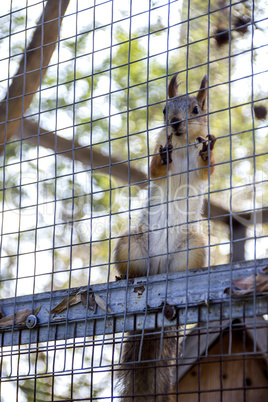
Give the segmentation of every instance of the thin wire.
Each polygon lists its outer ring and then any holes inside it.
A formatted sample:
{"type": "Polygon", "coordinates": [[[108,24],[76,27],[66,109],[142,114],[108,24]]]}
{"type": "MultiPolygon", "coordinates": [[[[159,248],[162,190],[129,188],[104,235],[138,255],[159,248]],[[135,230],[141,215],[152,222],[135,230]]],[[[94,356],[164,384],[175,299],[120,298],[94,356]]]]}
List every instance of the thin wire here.
{"type": "MultiPolygon", "coordinates": [[[[55,135],[54,158],[54,201],[53,199],[54,207],[53,229],[52,238],[52,263],[50,293],[50,312],[52,309],[52,299],[54,284],[54,276],[56,268],[55,264],[56,258],[56,231],[57,225],[56,227],[57,215],[57,191],[58,187],[57,180],[58,169],[57,156],[57,134],[58,118],[59,88],[57,84],[56,91],[56,95],[55,116],[55,135]]],[[[49,358],[48,353],[48,348],[50,336],[51,326],[51,315],[49,315],[48,319],[47,340],[48,338],[47,345],[46,361],[47,363],[49,358]]],[[[58,42],[57,51],[57,60],[60,61],[60,46],[58,42]]],[[[57,65],[56,83],[59,84],[59,65],[57,65]]],[[[60,18],[58,18],[58,39],[60,42],[60,18]]],[[[59,2],[59,15],[60,17],[61,5],[61,0],[59,2]]],[[[47,372],[48,365],[46,365],[46,370],[47,372]]]]}
{"type": "MultiPolygon", "coordinates": [[[[0,248],[0,274],[2,279],[2,263],[3,243],[4,228],[5,216],[5,201],[6,179],[6,154],[7,136],[8,114],[8,110],[9,104],[8,106],[9,96],[9,88],[10,90],[9,82],[11,75],[10,58],[12,50],[11,49],[11,37],[9,36],[8,52],[9,54],[8,61],[8,65],[7,69],[8,71],[7,88],[7,92],[5,104],[6,109],[5,118],[5,135],[3,147],[3,177],[2,194],[1,225],[0,248]]],[[[10,13],[9,33],[11,33],[12,27],[12,13],[10,13]]],[[[10,10],[12,10],[12,0],[11,1],[10,6],[10,10]]]]}
{"type": "MultiPolygon", "coordinates": [[[[188,103],[186,106],[186,121],[187,143],[187,189],[186,210],[187,214],[186,219],[187,234],[186,269],[186,288],[185,290],[186,294],[185,317],[182,345],[182,355],[184,355],[186,337],[187,327],[188,303],[189,305],[188,296],[188,281],[189,259],[189,183],[189,153],[189,148],[188,125],[188,103]]],[[[190,0],[188,0],[187,21],[187,36],[186,43],[187,41],[186,54],[186,96],[188,97],[189,88],[188,79],[189,54],[189,49],[190,27],[190,0]]]]}
{"type": "MultiPolygon", "coordinates": [[[[20,244],[21,236],[20,232],[21,226],[21,217],[22,209],[21,211],[22,199],[22,194],[21,190],[22,178],[22,137],[20,141],[19,162],[19,197],[18,216],[19,214],[18,223],[18,236],[16,257],[16,275],[14,295],[14,303],[13,318],[11,334],[12,340],[11,352],[13,349],[13,341],[15,321],[15,314],[17,302],[18,285],[19,277],[19,266],[20,244]]],[[[25,34],[24,43],[24,64],[23,69],[24,73],[23,77],[22,100],[21,113],[22,117],[24,113],[24,102],[26,82],[26,78],[27,56],[26,58],[27,52],[27,38],[25,34]]],[[[12,372],[12,360],[11,358],[10,371],[10,376],[12,372]]]]}
{"type": "MultiPolygon", "coordinates": [[[[91,282],[92,257],[93,232],[93,218],[94,216],[93,199],[93,151],[92,147],[93,141],[93,111],[94,113],[93,104],[94,82],[94,57],[95,51],[94,53],[95,47],[95,27],[96,19],[95,15],[96,11],[96,0],[94,0],[93,15],[93,20],[92,43],[92,48],[91,71],[91,79],[90,92],[91,96],[90,111],[91,120],[90,121],[90,156],[91,154],[90,163],[90,222],[89,251],[89,262],[88,279],[87,300],[87,305],[85,306],[89,306],[89,290],[91,282]]],[[[84,363],[86,347],[87,320],[88,308],[87,307],[85,313],[85,324],[84,341],[84,345],[82,355],[82,368],[84,367],[84,363]]],[[[92,358],[93,360],[93,353],[92,358]]],[[[92,389],[91,392],[92,395],[92,389]]]]}
{"type": "MultiPolygon", "coordinates": [[[[170,174],[170,165],[168,151],[167,149],[167,179],[166,177],[167,183],[167,187],[166,208],[166,229],[165,227],[166,233],[166,273],[165,278],[166,276],[165,296],[163,305],[162,310],[162,318],[161,333],[159,353],[158,359],[161,360],[163,342],[164,332],[164,312],[166,307],[167,301],[168,290],[169,278],[169,258],[170,254],[169,249],[169,230],[170,226],[169,217],[169,202],[170,204],[169,195],[173,189],[169,189],[172,185],[172,181],[171,183],[172,178],[170,174]]],[[[167,46],[166,69],[167,75],[168,77],[169,65],[169,48],[170,32],[169,28],[170,24],[170,1],[168,4],[168,18],[167,41],[167,46]]],[[[168,127],[166,124],[166,140],[168,145],[168,127]]],[[[166,93],[166,104],[168,103],[167,98],[167,90],[166,93]]],[[[166,118],[167,120],[167,115],[166,118]]]]}
{"type": "MultiPolygon", "coordinates": [[[[39,167],[39,143],[40,139],[39,134],[37,137],[37,143],[36,147],[37,151],[36,160],[36,199],[35,212],[36,216],[35,225],[34,247],[33,278],[32,304],[32,311],[34,314],[34,298],[36,283],[37,253],[36,255],[37,247],[38,232],[39,218],[39,188],[40,184],[39,167]]],[[[38,110],[38,134],[40,133],[40,124],[41,116],[40,114],[41,108],[42,79],[43,54],[44,24],[44,12],[42,12],[41,28],[40,59],[40,73],[39,77],[38,110]]],[[[31,362],[30,347],[29,349],[29,354],[28,358],[29,370],[30,372],[31,362]]],[[[23,121],[22,119],[21,132],[21,136],[23,139],[23,121]]],[[[29,346],[30,346],[32,334],[30,330],[29,339],[29,346]]],[[[27,13],[26,15],[25,27],[27,25],[27,13]]],[[[27,7],[29,5],[27,0],[27,7]]]]}
{"type": "MultiPolygon", "coordinates": [[[[208,285],[207,302],[207,306],[209,310],[210,296],[210,275],[211,253],[211,249],[210,247],[211,243],[210,210],[210,194],[211,186],[210,188],[211,182],[210,178],[211,170],[211,162],[210,143],[208,140],[208,191],[207,189],[208,197],[208,212],[207,216],[208,218],[207,222],[208,234],[208,246],[207,250],[208,256],[208,285]]],[[[209,94],[210,90],[210,76],[209,72],[210,50],[210,41],[208,41],[207,58],[208,63],[207,70],[207,122],[208,134],[210,134],[210,120],[209,118],[210,114],[209,103],[210,99],[209,94]]],[[[207,324],[206,322],[207,327],[206,350],[206,355],[208,355],[208,351],[209,345],[208,346],[209,323],[209,316],[207,316],[207,324]]],[[[210,0],[208,0],[208,37],[210,30],[210,0]]]]}
{"type": "MultiPolygon", "coordinates": [[[[230,222],[230,262],[229,260],[230,266],[230,285],[232,289],[232,282],[233,274],[232,276],[233,264],[233,241],[234,237],[233,232],[233,226],[232,209],[233,196],[232,192],[233,184],[233,169],[232,165],[233,161],[232,150],[232,139],[231,135],[232,131],[232,126],[231,103],[231,77],[232,73],[231,58],[229,57],[228,68],[228,105],[229,127],[229,138],[230,144],[229,148],[230,154],[230,181],[229,179],[230,187],[230,199],[229,204],[230,218],[229,216],[230,222]]],[[[229,334],[229,348],[228,352],[231,356],[232,346],[232,296],[230,291],[229,304],[230,313],[229,334]]],[[[229,56],[231,55],[231,32],[230,32],[232,21],[231,22],[232,12],[231,14],[232,8],[231,0],[230,0],[229,7],[229,23],[228,27],[229,37],[228,52],[229,56]]]]}
{"type": "MultiPolygon", "coordinates": [[[[69,310],[70,306],[69,302],[71,287],[72,279],[73,257],[73,244],[74,222],[74,216],[75,200],[74,196],[75,192],[75,180],[74,176],[75,168],[74,147],[75,139],[75,131],[76,107],[76,74],[77,72],[76,57],[74,59],[74,66],[73,89],[73,106],[72,110],[73,118],[72,146],[72,200],[71,219],[70,224],[71,228],[70,233],[70,242],[69,265],[70,269],[69,273],[68,290],[67,299],[66,320],[65,325],[66,329],[65,334],[65,342],[67,346],[68,340],[68,328],[69,310]]],[[[66,364],[67,349],[66,347],[64,354],[63,372],[65,370],[66,364]]],[[[77,53],[77,36],[74,45],[74,51],[75,57],[77,53]]],[[[75,25],[76,35],[78,31],[77,14],[76,15],[76,21],[75,25]]],[[[78,0],[76,0],[76,12],[78,9],[78,0]]],[[[58,36],[59,38],[59,31],[58,36]]]]}
{"type": "MultiPolygon", "coordinates": [[[[146,111],[146,134],[148,156],[147,157],[148,182],[147,191],[147,195],[148,199],[146,207],[148,212],[147,215],[147,230],[146,228],[147,234],[147,268],[146,272],[147,282],[148,283],[150,272],[150,253],[151,255],[150,246],[150,233],[151,233],[150,229],[151,215],[150,217],[151,211],[151,197],[150,174],[150,153],[149,130],[149,83],[150,69],[149,58],[147,58],[147,68],[146,72],[147,74],[147,78],[146,91],[147,89],[146,97],[146,101],[147,106],[146,111]]],[[[145,291],[146,291],[145,298],[145,305],[146,305],[140,339],[139,350],[138,361],[141,361],[145,330],[147,316],[148,314],[148,291],[150,287],[146,286],[145,291]]],[[[150,53],[150,40],[151,20],[150,15],[151,17],[151,0],[149,0],[148,25],[148,31],[147,48],[148,56],[150,53]]]]}
{"type": "Polygon", "coordinates": [[[251,48],[252,49],[251,54],[251,97],[252,105],[251,109],[252,119],[252,130],[253,152],[253,178],[252,176],[253,184],[253,212],[254,244],[254,266],[255,272],[254,279],[254,283],[253,302],[255,314],[254,315],[254,339],[253,344],[254,352],[258,351],[257,350],[256,339],[257,339],[256,334],[256,293],[257,285],[256,287],[257,264],[257,258],[256,254],[257,250],[257,231],[256,224],[257,226],[256,211],[256,147],[255,124],[255,120],[253,104],[254,96],[254,53],[253,49],[254,41],[254,36],[255,28],[254,30],[255,8],[255,4],[253,0],[252,5],[252,11],[251,48]]]}
{"type": "MultiPolygon", "coordinates": [[[[130,182],[131,184],[130,167],[130,157],[129,134],[130,131],[129,126],[129,113],[130,109],[129,104],[129,100],[130,92],[129,94],[130,72],[131,48],[132,19],[132,1],[129,4],[129,28],[128,37],[129,41],[128,56],[128,63],[127,86],[127,124],[126,126],[127,130],[127,134],[126,138],[127,142],[128,167],[128,189],[129,187],[128,194],[128,233],[131,234],[131,187],[130,182]]],[[[125,303],[123,323],[123,328],[119,356],[119,363],[121,362],[123,343],[125,332],[127,313],[128,306],[127,305],[127,299],[129,287],[129,265],[131,261],[130,258],[130,234],[128,237],[128,246],[127,267],[126,280],[125,285],[126,289],[125,298],[125,303]]]]}
{"type": "MultiPolygon", "coordinates": [[[[111,119],[110,114],[111,116],[112,101],[111,97],[112,77],[111,67],[112,65],[112,54],[113,32],[114,11],[113,4],[113,0],[111,3],[111,29],[110,38],[111,42],[110,59],[109,64],[110,62],[109,86],[109,108],[108,131],[109,155],[109,190],[108,188],[109,194],[109,234],[108,236],[109,240],[108,245],[109,243],[108,250],[108,260],[109,258],[108,265],[107,281],[106,298],[106,308],[104,320],[104,327],[106,327],[107,317],[108,312],[109,294],[110,273],[111,268],[112,252],[111,245],[112,233],[111,235],[112,224],[111,220],[112,216],[111,214],[112,208],[112,189],[111,158],[112,153],[110,137],[111,139],[111,119]]],[[[105,341],[105,332],[103,338],[101,349],[100,362],[100,366],[102,366],[103,353],[105,341]]]]}

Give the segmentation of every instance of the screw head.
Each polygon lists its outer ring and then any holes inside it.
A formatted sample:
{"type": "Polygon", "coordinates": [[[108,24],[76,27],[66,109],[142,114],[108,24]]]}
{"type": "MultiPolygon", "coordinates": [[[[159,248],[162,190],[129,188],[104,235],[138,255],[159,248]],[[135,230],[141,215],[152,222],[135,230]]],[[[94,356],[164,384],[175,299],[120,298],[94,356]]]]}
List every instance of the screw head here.
{"type": "Polygon", "coordinates": [[[26,320],[26,324],[27,328],[31,329],[35,327],[37,323],[37,318],[36,316],[32,314],[33,315],[29,315],[26,320]]]}
{"type": "Polygon", "coordinates": [[[174,306],[166,305],[165,309],[164,310],[164,314],[165,318],[166,318],[171,321],[176,317],[176,308],[174,306]]]}

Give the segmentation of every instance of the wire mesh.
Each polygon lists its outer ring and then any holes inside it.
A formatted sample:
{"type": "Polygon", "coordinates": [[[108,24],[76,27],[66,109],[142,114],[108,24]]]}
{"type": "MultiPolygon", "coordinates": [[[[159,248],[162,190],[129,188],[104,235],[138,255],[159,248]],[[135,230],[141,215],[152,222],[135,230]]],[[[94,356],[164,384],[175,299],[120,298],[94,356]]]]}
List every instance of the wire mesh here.
{"type": "Polygon", "coordinates": [[[267,289],[267,235],[267,70],[266,66],[268,5],[266,1],[189,1],[161,0],[131,1],[115,0],[82,2],[78,0],[13,1],[1,5],[0,147],[1,215],[0,271],[1,401],[51,401],[118,400],[179,401],[266,400],[268,383],[267,362],[267,289]],[[199,91],[201,79],[207,75],[207,134],[213,134],[217,139],[215,150],[208,151],[208,174],[205,187],[193,189],[192,177],[203,169],[190,160],[193,148],[201,145],[188,139],[195,120],[188,104],[199,91]],[[172,102],[168,84],[176,73],[180,82],[178,100],[186,93],[184,124],[187,135],[184,144],[176,147],[174,130],[178,121],[170,122],[168,115],[172,102]],[[162,185],[152,169],[152,159],[159,157],[159,146],[166,147],[166,186],[162,185]],[[123,236],[127,239],[126,274],[118,271],[119,263],[113,253],[123,236]],[[207,252],[207,263],[190,267],[192,252],[207,252]],[[191,231],[193,227],[206,242],[192,245],[191,231]],[[144,241],[133,255],[132,248],[138,235],[144,241]],[[183,233],[185,243],[174,246],[177,233],[183,233]],[[183,205],[185,220],[180,222],[174,212],[180,213],[183,205]],[[132,361],[126,361],[126,353],[133,348],[132,361]],[[145,267],[141,274],[132,270],[134,266],[145,267]],[[173,150],[167,148],[172,129],[173,150]],[[125,379],[129,379],[128,394],[124,393],[125,379]],[[163,142],[159,143],[159,132],[163,133],[163,142]],[[185,164],[177,157],[185,154],[185,164]],[[179,185],[174,197],[174,182],[179,185]],[[141,386],[136,382],[142,372],[141,386]]]}

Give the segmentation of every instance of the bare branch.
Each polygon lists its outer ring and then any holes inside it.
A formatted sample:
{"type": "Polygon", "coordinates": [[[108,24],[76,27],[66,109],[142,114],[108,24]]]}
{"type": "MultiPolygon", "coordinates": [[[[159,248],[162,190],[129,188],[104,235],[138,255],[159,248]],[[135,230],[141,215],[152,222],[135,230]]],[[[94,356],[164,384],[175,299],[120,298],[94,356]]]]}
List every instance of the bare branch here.
{"type": "Polygon", "coordinates": [[[77,161],[81,162],[85,165],[96,169],[100,172],[114,177],[121,180],[124,183],[129,183],[133,184],[136,183],[139,185],[147,182],[145,174],[138,170],[130,163],[129,167],[127,161],[121,161],[114,157],[110,157],[101,153],[97,148],[97,146],[82,146],[76,141],[74,142],[57,135],[53,132],[50,132],[38,126],[36,122],[26,119],[23,120],[22,133],[21,131],[21,127],[18,127],[14,135],[28,141],[35,146],[38,144],[72,160],[74,159],[77,161]]]}
{"type": "MultiPolygon", "coordinates": [[[[115,178],[120,180],[124,183],[136,184],[142,187],[148,183],[145,174],[133,166],[131,162],[129,166],[127,161],[121,161],[114,157],[110,157],[101,153],[96,146],[82,146],[76,141],[74,142],[48,131],[41,127],[35,122],[24,118],[22,127],[18,127],[14,135],[19,137],[35,146],[39,145],[51,150],[56,153],[73,160],[73,158],[87,166],[91,167],[92,162],[92,168],[109,175],[111,170],[111,175],[115,178]]],[[[207,200],[205,200],[203,213],[210,218],[214,218],[218,221],[230,225],[230,211],[217,204],[210,202],[209,207],[207,200]]],[[[233,226],[235,230],[241,228],[242,226],[246,227],[251,222],[254,212],[246,212],[237,214],[232,213],[233,226]]],[[[257,221],[268,222],[268,209],[267,208],[255,212],[257,221]]],[[[243,238],[246,236],[241,236],[238,238],[243,238]]]]}
{"type": "Polygon", "coordinates": [[[21,62],[18,70],[13,79],[13,81],[8,90],[5,98],[0,105],[0,134],[0,143],[3,144],[8,141],[16,129],[21,123],[21,118],[30,105],[35,94],[38,89],[40,82],[44,77],[57,42],[62,18],[65,13],[70,0],[48,0],[46,6],[35,31],[32,39],[21,62]]]}

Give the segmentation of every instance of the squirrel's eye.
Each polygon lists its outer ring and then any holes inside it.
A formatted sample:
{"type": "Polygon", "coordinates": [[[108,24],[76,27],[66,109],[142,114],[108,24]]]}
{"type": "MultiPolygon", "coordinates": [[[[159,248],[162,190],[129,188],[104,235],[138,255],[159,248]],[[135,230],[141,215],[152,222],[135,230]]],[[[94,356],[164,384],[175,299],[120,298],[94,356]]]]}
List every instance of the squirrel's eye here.
{"type": "Polygon", "coordinates": [[[165,116],[166,112],[166,107],[164,107],[163,109],[163,113],[165,116]]]}
{"type": "Polygon", "coordinates": [[[199,113],[199,109],[198,106],[196,106],[194,107],[192,112],[195,114],[198,114],[199,113]]]}

